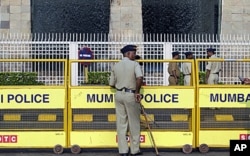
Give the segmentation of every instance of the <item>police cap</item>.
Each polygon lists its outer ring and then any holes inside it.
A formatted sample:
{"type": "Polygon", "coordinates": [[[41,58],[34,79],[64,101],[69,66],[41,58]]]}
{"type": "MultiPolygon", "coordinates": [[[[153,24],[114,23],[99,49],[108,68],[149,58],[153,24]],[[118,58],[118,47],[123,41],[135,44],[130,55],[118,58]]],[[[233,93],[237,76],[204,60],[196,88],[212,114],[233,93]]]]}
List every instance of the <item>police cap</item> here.
{"type": "Polygon", "coordinates": [[[173,57],[180,54],[178,51],[174,51],[176,52],[172,52],[172,55],[173,57]]]}
{"type": "Polygon", "coordinates": [[[207,52],[210,52],[215,53],[216,49],[212,48],[207,48],[207,52]]]}
{"type": "Polygon", "coordinates": [[[123,54],[130,51],[136,51],[137,50],[137,46],[135,45],[128,45],[124,46],[121,50],[121,54],[122,52],[123,54]]]}
{"type": "Polygon", "coordinates": [[[194,53],[192,52],[188,52],[190,51],[184,53],[186,57],[187,56],[192,55],[194,53]]]}

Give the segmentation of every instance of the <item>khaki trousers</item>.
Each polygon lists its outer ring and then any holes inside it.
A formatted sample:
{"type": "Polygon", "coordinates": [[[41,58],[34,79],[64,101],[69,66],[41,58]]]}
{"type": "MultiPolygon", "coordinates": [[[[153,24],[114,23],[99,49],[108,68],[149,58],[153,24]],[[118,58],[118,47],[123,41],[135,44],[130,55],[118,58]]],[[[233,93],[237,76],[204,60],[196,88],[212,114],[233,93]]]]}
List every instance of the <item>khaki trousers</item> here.
{"type": "MultiPolygon", "coordinates": [[[[169,81],[169,86],[175,86],[178,85],[178,82],[176,83],[176,81],[175,79],[174,76],[169,76],[168,81],[169,81]]],[[[177,80],[178,81],[178,80],[177,80]]]]}
{"type": "Polygon", "coordinates": [[[129,128],[130,136],[130,152],[133,154],[140,152],[140,117],[141,109],[140,104],[135,101],[135,98],[133,93],[129,93],[122,91],[117,91],[115,95],[116,116],[116,121],[118,140],[118,145],[119,153],[128,153],[129,150],[128,145],[126,138],[128,128],[129,128]]]}

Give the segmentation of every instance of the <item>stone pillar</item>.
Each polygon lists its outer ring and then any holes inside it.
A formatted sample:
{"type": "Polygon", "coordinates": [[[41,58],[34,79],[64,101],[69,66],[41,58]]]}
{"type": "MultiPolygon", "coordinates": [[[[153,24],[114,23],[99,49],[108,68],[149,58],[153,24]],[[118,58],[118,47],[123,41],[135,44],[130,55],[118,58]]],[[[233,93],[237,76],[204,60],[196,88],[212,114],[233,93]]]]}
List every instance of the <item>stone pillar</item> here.
{"type": "Polygon", "coordinates": [[[142,7],[141,0],[111,0],[110,23],[110,28],[111,40],[114,41],[142,41],[142,35],[143,31],[142,22],[142,7]],[[112,36],[112,34],[117,34],[116,36],[112,36]]]}
{"type": "Polygon", "coordinates": [[[0,33],[31,33],[31,9],[30,0],[0,0],[0,33]]]}
{"type": "Polygon", "coordinates": [[[250,0],[222,0],[222,8],[221,27],[221,34],[249,34],[250,30],[250,0]]]}
{"type": "MultiPolygon", "coordinates": [[[[222,0],[222,4],[221,27],[221,36],[220,38],[222,42],[247,42],[249,41],[245,37],[249,38],[250,28],[250,0],[222,0]]],[[[237,76],[246,76],[246,72],[244,70],[249,68],[250,64],[248,63],[236,62],[224,62],[222,67],[223,71],[222,73],[222,77],[224,77],[224,81],[230,81],[235,82],[239,81],[237,76]],[[238,71],[236,72],[230,72],[232,71],[238,71]]],[[[246,53],[248,53],[247,49],[249,49],[247,47],[238,44],[234,45],[221,47],[221,58],[230,59],[246,59],[246,53]]]]}

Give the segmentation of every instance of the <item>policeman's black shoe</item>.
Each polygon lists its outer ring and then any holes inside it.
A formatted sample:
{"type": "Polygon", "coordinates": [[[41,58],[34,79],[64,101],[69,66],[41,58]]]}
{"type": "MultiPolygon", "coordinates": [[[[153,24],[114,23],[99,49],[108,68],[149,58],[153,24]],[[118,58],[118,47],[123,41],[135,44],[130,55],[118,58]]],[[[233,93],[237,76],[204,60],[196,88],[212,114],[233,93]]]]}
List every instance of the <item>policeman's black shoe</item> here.
{"type": "Polygon", "coordinates": [[[121,153],[118,155],[123,156],[129,156],[129,154],[127,153],[121,153]]]}
{"type": "Polygon", "coordinates": [[[131,156],[143,155],[143,152],[139,152],[135,154],[131,154],[130,156],[131,156]]]}

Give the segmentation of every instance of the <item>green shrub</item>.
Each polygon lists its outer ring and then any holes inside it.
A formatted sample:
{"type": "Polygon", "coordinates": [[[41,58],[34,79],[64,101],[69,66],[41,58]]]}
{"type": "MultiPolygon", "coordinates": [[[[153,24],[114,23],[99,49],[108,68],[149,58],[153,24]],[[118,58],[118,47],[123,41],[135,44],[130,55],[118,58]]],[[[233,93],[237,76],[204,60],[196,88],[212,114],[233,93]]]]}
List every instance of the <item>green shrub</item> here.
{"type": "Polygon", "coordinates": [[[37,81],[37,73],[33,72],[3,72],[1,73],[0,74],[0,84],[1,86],[6,85],[44,85],[44,83],[40,82],[37,81]]]}
{"type": "MultiPolygon", "coordinates": [[[[110,72],[88,72],[88,80],[87,84],[96,84],[105,85],[109,85],[109,82],[110,72]]],[[[199,84],[205,84],[205,81],[206,73],[201,71],[199,73],[199,84]]],[[[179,85],[184,85],[184,76],[182,72],[180,75],[180,78],[179,85]]],[[[222,84],[224,83],[219,83],[222,84]]]]}
{"type": "Polygon", "coordinates": [[[199,75],[199,84],[206,84],[205,80],[206,82],[206,73],[205,72],[201,72],[200,70],[199,75]]]}
{"type": "Polygon", "coordinates": [[[182,72],[180,74],[179,85],[184,85],[184,76],[182,72]]]}
{"type": "Polygon", "coordinates": [[[109,82],[110,72],[88,72],[88,80],[87,84],[96,84],[105,85],[109,85],[109,82]]]}
{"type": "MultiPolygon", "coordinates": [[[[199,73],[199,84],[205,84],[205,81],[206,73],[201,71],[199,73]]],[[[184,76],[182,72],[181,72],[180,76],[179,85],[184,85],[184,76]]]]}

